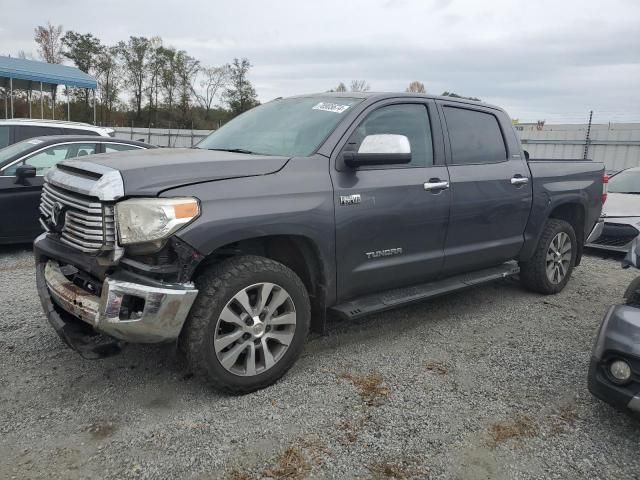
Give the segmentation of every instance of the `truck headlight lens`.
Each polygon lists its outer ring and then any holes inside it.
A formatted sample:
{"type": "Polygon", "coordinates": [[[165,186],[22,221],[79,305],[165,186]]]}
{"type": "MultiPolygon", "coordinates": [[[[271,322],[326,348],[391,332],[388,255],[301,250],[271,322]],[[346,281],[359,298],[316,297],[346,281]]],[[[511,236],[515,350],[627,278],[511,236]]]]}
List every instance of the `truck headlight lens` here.
{"type": "Polygon", "coordinates": [[[200,213],[199,203],[197,199],[188,197],[184,198],[136,198],[123,201],[116,204],[116,214],[120,244],[125,245],[130,245],[158,241],[166,238],[198,217],[200,213]]]}

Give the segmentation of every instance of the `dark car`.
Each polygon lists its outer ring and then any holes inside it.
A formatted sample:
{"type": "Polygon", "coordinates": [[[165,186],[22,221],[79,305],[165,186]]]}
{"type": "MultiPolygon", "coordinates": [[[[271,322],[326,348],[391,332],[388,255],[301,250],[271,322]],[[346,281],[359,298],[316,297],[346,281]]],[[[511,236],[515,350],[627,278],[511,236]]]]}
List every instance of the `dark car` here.
{"type": "Polygon", "coordinates": [[[141,142],[98,136],[77,135],[75,136],[50,136],[33,138],[16,143],[0,150],[0,244],[32,241],[42,230],[39,220],[39,205],[44,175],[47,170],[62,160],[71,159],[96,154],[155,148],[150,145],[141,142]]]}
{"type": "MultiPolygon", "coordinates": [[[[602,321],[593,349],[588,378],[589,389],[593,395],[620,410],[640,418],[640,275],[631,282],[624,294],[625,303],[611,306],[602,321]]],[[[623,262],[623,268],[631,267],[640,268],[640,243],[637,238],[633,242],[628,254],[623,262]]]]}

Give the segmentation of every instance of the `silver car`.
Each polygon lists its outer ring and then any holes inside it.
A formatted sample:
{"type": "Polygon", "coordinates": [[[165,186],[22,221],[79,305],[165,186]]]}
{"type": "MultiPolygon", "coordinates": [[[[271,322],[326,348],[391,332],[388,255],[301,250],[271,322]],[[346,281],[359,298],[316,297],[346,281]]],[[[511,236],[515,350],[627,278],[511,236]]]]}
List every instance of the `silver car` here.
{"type": "Polygon", "coordinates": [[[620,172],[610,178],[608,185],[608,196],[601,215],[605,221],[602,233],[598,239],[586,245],[595,248],[623,252],[628,252],[632,242],[640,233],[640,167],[635,167],[620,172]]]}

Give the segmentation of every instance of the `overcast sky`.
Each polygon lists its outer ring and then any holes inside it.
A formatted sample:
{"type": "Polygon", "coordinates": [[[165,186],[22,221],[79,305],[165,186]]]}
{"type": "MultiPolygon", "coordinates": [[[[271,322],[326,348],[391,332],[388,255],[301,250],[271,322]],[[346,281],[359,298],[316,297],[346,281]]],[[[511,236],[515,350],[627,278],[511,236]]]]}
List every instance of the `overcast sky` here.
{"type": "Polygon", "coordinates": [[[32,29],[48,21],[82,33],[91,32],[108,45],[131,36],[161,36],[166,44],[185,50],[206,65],[220,65],[238,57],[248,57],[254,66],[249,75],[262,102],[275,97],[328,90],[343,81],[348,85],[351,79],[367,79],[373,91],[403,91],[411,80],[421,80],[429,93],[439,94],[447,90],[500,105],[514,117],[526,121],[535,120],[583,122],[592,108],[598,121],[640,121],[640,0],[539,0],[523,1],[501,0],[327,0],[317,1],[289,0],[107,1],[96,3],[77,0],[42,1],[38,0],[0,0],[0,53],[16,55],[21,49],[37,56],[32,29]]]}

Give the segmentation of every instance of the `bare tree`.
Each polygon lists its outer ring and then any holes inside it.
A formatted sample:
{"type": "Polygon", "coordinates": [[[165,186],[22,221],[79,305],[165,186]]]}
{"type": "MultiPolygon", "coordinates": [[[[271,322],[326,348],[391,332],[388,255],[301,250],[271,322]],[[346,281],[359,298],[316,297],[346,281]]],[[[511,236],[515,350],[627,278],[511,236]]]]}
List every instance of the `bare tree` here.
{"type": "Polygon", "coordinates": [[[346,92],[347,90],[347,89],[346,85],[342,82],[340,82],[338,86],[335,88],[335,92],[346,92]]]}
{"type": "Polygon", "coordinates": [[[370,90],[370,85],[364,80],[352,80],[351,83],[350,87],[350,91],[355,92],[365,92],[370,90]]]}
{"type": "Polygon", "coordinates": [[[225,88],[229,81],[230,69],[229,65],[224,65],[219,67],[205,67],[200,70],[202,77],[199,83],[201,90],[198,92],[194,90],[194,94],[201,107],[205,109],[205,119],[209,120],[209,114],[214,100],[216,96],[221,89],[225,88]]]}
{"type": "Polygon", "coordinates": [[[35,28],[34,35],[34,39],[38,46],[38,52],[43,60],[48,63],[58,64],[62,63],[63,58],[62,51],[62,43],[61,38],[63,29],[62,25],[55,26],[48,22],[46,26],[39,26],[35,28]]]}
{"type": "Polygon", "coordinates": [[[155,124],[158,125],[158,103],[160,80],[165,63],[166,58],[163,53],[164,48],[162,44],[162,39],[156,36],[150,39],[150,43],[149,60],[147,65],[148,71],[148,84],[146,91],[149,103],[149,123],[151,123],[152,111],[155,113],[155,124]]]}
{"type": "Polygon", "coordinates": [[[406,90],[406,92],[415,93],[426,93],[426,91],[425,87],[423,83],[419,81],[412,81],[406,90]]]}

